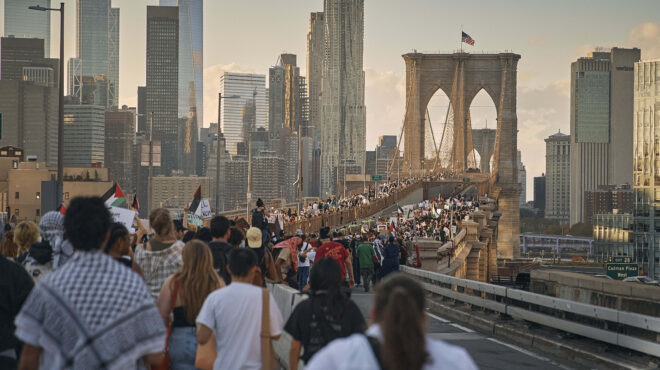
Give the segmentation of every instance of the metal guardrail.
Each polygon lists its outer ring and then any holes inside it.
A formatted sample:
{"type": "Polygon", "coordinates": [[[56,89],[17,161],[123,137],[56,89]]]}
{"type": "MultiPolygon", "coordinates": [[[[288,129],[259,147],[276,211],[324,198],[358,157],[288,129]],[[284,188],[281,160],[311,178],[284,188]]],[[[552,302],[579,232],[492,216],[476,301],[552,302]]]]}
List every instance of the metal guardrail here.
{"type": "Polygon", "coordinates": [[[426,290],[442,296],[513,317],[607,343],[623,347],[650,355],[660,356],[660,318],[557,298],[496,285],[459,278],[404,266],[400,266],[402,271],[419,279],[426,290]]]}

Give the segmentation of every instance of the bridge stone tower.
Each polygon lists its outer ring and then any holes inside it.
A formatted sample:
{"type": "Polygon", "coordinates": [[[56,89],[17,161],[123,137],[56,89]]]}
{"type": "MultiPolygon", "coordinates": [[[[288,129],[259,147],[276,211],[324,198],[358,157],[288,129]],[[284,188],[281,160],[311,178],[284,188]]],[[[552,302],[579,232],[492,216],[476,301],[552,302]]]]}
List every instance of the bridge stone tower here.
{"type": "Polygon", "coordinates": [[[490,159],[494,150],[497,130],[485,128],[486,129],[472,129],[472,137],[474,148],[480,155],[480,161],[479,166],[481,173],[491,173],[490,164],[490,159]]]}
{"type": "Polygon", "coordinates": [[[454,114],[453,169],[459,172],[466,170],[468,154],[473,150],[472,133],[469,122],[469,107],[477,93],[483,88],[493,101],[497,112],[497,128],[494,147],[494,157],[491,180],[492,188],[490,195],[496,195],[498,202],[498,208],[502,213],[498,225],[497,250],[498,258],[509,259],[520,257],[519,224],[519,199],[520,189],[517,172],[517,122],[516,107],[517,65],[520,55],[510,53],[488,54],[473,54],[462,52],[451,54],[424,54],[415,52],[403,55],[406,66],[406,111],[404,125],[404,157],[412,171],[421,172],[425,149],[425,115],[429,102],[436,91],[440,88],[448,96],[454,114]]]}

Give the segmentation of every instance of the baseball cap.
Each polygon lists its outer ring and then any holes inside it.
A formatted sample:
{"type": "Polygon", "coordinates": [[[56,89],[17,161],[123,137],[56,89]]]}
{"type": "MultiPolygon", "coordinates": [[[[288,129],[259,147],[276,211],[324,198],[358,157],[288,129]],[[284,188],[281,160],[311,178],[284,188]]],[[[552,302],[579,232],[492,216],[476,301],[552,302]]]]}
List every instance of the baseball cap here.
{"type": "Polygon", "coordinates": [[[246,235],[247,240],[249,248],[255,248],[253,249],[260,248],[262,245],[262,233],[260,229],[256,227],[250,227],[247,232],[246,235]]]}

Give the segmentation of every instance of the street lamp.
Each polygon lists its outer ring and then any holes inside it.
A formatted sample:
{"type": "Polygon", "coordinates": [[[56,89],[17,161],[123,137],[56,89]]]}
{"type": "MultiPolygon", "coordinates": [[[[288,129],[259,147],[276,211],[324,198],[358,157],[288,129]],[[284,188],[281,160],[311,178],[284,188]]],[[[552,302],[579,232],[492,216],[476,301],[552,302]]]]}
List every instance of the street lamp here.
{"type": "Polygon", "coordinates": [[[222,134],[221,129],[221,104],[223,99],[239,99],[240,95],[222,96],[222,93],[219,93],[218,98],[218,124],[217,131],[216,154],[216,192],[215,203],[216,215],[218,215],[220,211],[219,203],[220,193],[220,170],[221,156],[220,139],[222,134]]]}
{"type": "Polygon", "coordinates": [[[60,8],[47,8],[39,5],[27,7],[31,10],[44,11],[60,11],[60,42],[59,79],[59,100],[58,123],[58,151],[57,174],[56,207],[59,207],[63,202],[63,165],[64,145],[63,138],[64,124],[63,120],[64,88],[64,70],[63,66],[64,58],[64,3],[60,2],[60,8]]]}

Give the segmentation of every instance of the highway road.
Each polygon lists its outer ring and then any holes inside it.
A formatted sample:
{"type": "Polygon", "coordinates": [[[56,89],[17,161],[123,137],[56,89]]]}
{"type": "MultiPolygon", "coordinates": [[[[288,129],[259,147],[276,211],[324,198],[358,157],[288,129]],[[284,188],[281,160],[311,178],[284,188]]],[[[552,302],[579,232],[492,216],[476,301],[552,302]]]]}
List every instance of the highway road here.
{"type": "MultiPolygon", "coordinates": [[[[427,330],[431,337],[465,348],[469,352],[480,369],[501,369],[505,370],[524,369],[535,369],[539,370],[552,369],[570,369],[571,367],[534,352],[478,332],[431,313],[427,313],[428,317],[427,324],[427,330]]],[[[373,302],[373,293],[365,293],[363,288],[352,288],[352,298],[359,306],[366,320],[370,321],[370,313],[373,302]]]]}

